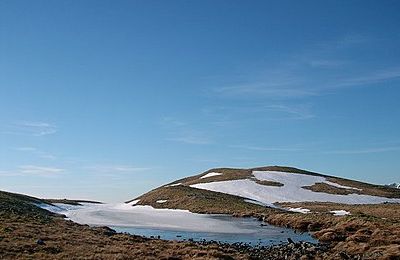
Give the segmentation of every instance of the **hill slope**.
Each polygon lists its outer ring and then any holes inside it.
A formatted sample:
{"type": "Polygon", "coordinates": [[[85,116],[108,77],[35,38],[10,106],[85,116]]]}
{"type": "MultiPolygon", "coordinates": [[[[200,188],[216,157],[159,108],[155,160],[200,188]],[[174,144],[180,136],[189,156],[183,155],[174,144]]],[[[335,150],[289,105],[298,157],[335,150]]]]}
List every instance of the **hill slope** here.
{"type": "Polygon", "coordinates": [[[225,213],[240,216],[252,216],[270,224],[288,227],[304,231],[311,231],[316,238],[322,242],[330,244],[329,254],[321,259],[400,259],[400,193],[398,189],[330,176],[289,167],[271,166],[248,169],[237,169],[223,168],[213,169],[197,175],[175,181],[167,185],[162,186],[126,203],[133,205],[150,205],[156,208],[186,209],[198,213],[225,213]]]}
{"type": "Polygon", "coordinates": [[[385,186],[370,184],[352,180],[325,175],[289,167],[271,166],[249,169],[240,169],[222,168],[212,169],[198,175],[178,180],[149,192],[135,199],[137,204],[148,205],[159,208],[176,208],[193,210],[197,212],[209,212],[224,213],[229,212],[231,207],[249,210],[258,210],[262,206],[273,206],[277,203],[290,202],[327,202],[349,204],[372,204],[388,202],[400,202],[400,190],[395,189],[385,186]]]}

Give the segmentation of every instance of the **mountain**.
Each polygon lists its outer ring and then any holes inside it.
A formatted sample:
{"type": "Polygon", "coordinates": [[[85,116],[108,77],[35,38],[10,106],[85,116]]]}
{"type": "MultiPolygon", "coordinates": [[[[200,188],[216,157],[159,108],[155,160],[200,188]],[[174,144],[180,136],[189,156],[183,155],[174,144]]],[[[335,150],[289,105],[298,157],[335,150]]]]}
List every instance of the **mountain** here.
{"type": "Polygon", "coordinates": [[[230,213],[256,210],[263,206],[276,207],[279,203],[298,202],[310,202],[350,204],[375,204],[389,202],[400,202],[400,191],[386,186],[376,185],[348,179],[331,176],[290,167],[276,166],[268,166],[248,169],[218,168],[209,170],[200,174],[178,180],[158,188],[127,202],[142,205],[150,205],[157,208],[171,208],[186,209],[200,213],[230,213]]]}

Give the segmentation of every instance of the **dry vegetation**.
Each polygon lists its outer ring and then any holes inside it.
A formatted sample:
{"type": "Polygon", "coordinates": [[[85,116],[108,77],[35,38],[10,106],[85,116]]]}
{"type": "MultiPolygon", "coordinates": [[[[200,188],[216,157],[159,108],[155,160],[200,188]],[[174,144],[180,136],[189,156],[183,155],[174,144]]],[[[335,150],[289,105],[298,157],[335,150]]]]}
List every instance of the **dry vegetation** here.
{"type": "Polygon", "coordinates": [[[322,242],[332,243],[331,254],[336,255],[345,252],[350,255],[359,256],[364,259],[400,259],[400,204],[355,205],[351,205],[332,203],[310,203],[281,203],[280,205],[284,207],[301,207],[309,209],[313,212],[309,214],[289,214],[285,213],[272,215],[266,217],[265,221],[277,225],[286,226],[298,229],[313,231],[314,236],[322,242]],[[334,216],[328,212],[332,210],[347,210],[353,215],[340,217],[334,216]]]}
{"type": "Polygon", "coordinates": [[[311,190],[315,192],[322,192],[332,194],[341,194],[339,195],[356,194],[378,196],[390,198],[400,198],[400,190],[384,186],[369,184],[356,181],[348,180],[340,178],[332,177],[326,177],[327,180],[341,185],[346,186],[352,187],[358,189],[352,189],[336,187],[325,183],[316,183],[311,186],[304,186],[303,188],[311,190]]]}
{"type": "Polygon", "coordinates": [[[22,218],[15,216],[10,216],[6,218],[1,217],[0,242],[0,259],[94,259],[247,259],[247,256],[239,253],[232,249],[222,249],[215,245],[203,246],[192,243],[157,240],[153,240],[125,234],[115,234],[107,228],[94,228],[87,226],[81,225],[59,218],[53,218],[45,223],[38,219],[22,218]],[[37,244],[40,238],[44,243],[37,244]]]}
{"type": "Polygon", "coordinates": [[[307,186],[301,187],[315,192],[321,192],[330,194],[345,195],[357,193],[358,195],[360,192],[358,190],[342,188],[337,187],[324,183],[315,183],[315,184],[311,186],[307,186]]]}
{"type": "Polygon", "coordinates": [[[398,189],[380,185],[376,185],[362,182],[358,181],[350,180],[342,178],[328,176],[327,179],[329,181],[334,182],[341,185],[348,186],[356,188],[361,189],[361,191],[353,190],[354,192],[355,193],[367,195],[380,196],[390,198],[400,198],[400,190],[398,189]]]}
{"type": "Polygon", "coordinates": [[[271,186],[280,187],[285,185],[279,182],[273,181],[264,180],[260,180],[256,179],[257,180],[253,180],[258,184],[267,186],[271,186]]]}

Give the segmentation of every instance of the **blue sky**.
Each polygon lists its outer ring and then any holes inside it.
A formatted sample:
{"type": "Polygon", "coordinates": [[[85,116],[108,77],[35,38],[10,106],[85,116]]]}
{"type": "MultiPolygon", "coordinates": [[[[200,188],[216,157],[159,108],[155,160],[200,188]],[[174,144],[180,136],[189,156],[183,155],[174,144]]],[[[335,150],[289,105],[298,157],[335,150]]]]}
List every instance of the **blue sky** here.
{"type": "Polygon", "coordinates": [[[172,180],[202,172],[213,167],[251,167],[269,165],[287,165],[329,174],[376,183],[400,182],[400,107],[400,5],[398,1],[282,1],[13,1],[0,1],[0,189],[46,197],[97,199],[105,201],[124,201],[172,180]]]}

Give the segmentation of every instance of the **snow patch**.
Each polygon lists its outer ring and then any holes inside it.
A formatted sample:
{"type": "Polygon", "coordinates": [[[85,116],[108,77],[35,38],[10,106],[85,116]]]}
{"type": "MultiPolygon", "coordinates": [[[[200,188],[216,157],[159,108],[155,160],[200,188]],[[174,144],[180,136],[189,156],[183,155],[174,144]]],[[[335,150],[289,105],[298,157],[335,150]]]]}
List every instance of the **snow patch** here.
{"type": "Polygon", "coordinates": [[[136,205],[140,200],[141,199],[137,199],[135,200],[134,200],[128,203],[125,203],[131,206],[136,205]]]}
{"type": "Polygon", "coordinates": [[[173,187],[178,186],[183,184],[181,183],[176,183],[174,184],[169,185],[166,187],[173,187]]]}
{"type": "Polygon", "coordinates": [[[210,177],[222,175],[222,173],[213,172],[209,172],[211,173],[208,173],[205,175],[201,177],[200,178],[200,179],[209,178],[210,177]]]}
{"type": "Polygon", "coordinates": [[[334,216],[341,216],[350,215],[350,212],[343,210],[333,210],[329,212],[332,213],[333,213],[334,216]]]}
{"type": "Polygon", "coordinates": [[[253,200],[258,201],[267,205],[271,205],[276,202],[303,202],[307,201],[324,202],[332,202],[348,204],[374,204],[386,202],[392,202],[399,203],[400,199],[387,198],[383,197],[367,195],[353,194],[342,195],[317,192],[302,188],[304,186],[311,186],[318,182],[327,182],[324,177],[273,171],[254,171],[253,174],[258,180],[265,180],[279,182],[285,186],[269,186],[258,184],[252,180],[248,179],[233,180],[194,184],[189,186],[195,188],[202,189],[234,195],[253,200]]]}
{"type": "MultiPolygon", "coordinates": [[[[214,218],[210,215],[206,215],[193,213],[187,210],[167,209],[157,209],[150,206],[132,206],[125,203],[118,204],[87,205],[72,209],[66,209],[58,213],[64,214],[71,220],[78,223],[83,224],[107,226],[155,228],[199,232],[230,233],[239,233],[237,234],[253,233],[254,230],[241,227],[230,221],[214,218]]],[[[58,211],[58,208],[52,208],[58,211]]]]}
{"type": "Polygon", "coordinates": [[[157,200],[156,203],[163,203],[167,202],[167,200],[157,200]]]}
{"type": "Polygon", "coordinates": [[[74,210],[83,207],[87,205],[92,205],[92,203],[87,203],[80,205],[75,205],[60,203],[46,204],[48,203],[37,203],[33,204],[43,209],[47,210],[51,212],[62,214],[62,212],[64,212],[68,210],[74,210]]]}
{"type": "Polygon", "coordinates": [[[306,214],[311,212],[310,211],[309,209],[298,207],[300,208],[287,208],[288,211],[300,213],[306,214]]]}

